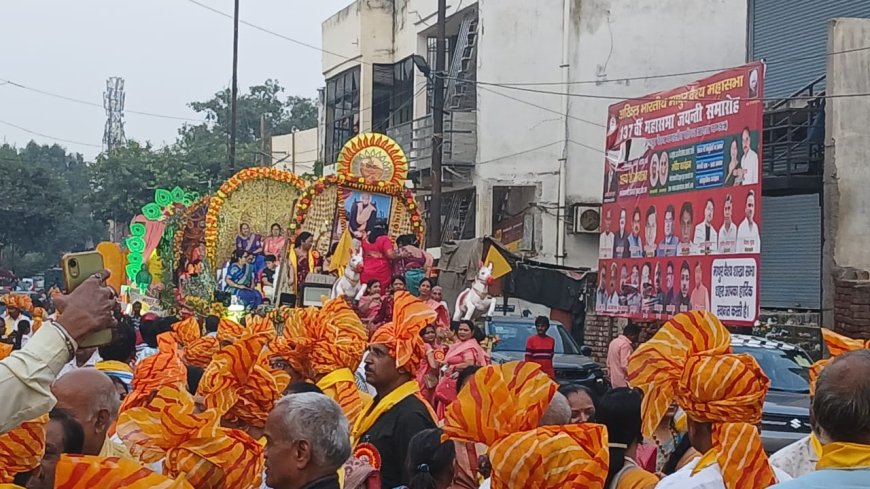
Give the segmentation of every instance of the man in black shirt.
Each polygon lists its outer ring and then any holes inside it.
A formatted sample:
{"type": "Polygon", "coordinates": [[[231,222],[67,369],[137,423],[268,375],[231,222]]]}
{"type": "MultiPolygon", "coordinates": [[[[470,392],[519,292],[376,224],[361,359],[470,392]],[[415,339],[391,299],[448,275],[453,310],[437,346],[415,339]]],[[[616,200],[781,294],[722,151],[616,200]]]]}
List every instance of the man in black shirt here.
{"type": "Polygon", "coordinates": [[[404,469],[410,440],[419,432],[436,427],[431,409],[419,396],[419,387],[413,375],[425,354],[425,347],[419,334],[423,327],[436,321],[435,313],[423,303],[406,292],[400,292],[395,295],[394,310],[394,321],[381,327],[373,334],[365,361],[366,381],[376,389],[377,395],[372,402],[357,419],[352,430],[352,439],[355,444],[355,456],[369,459],[374,467],[379,470],[382,489],[390,489],[407,484],[404,469]]]}

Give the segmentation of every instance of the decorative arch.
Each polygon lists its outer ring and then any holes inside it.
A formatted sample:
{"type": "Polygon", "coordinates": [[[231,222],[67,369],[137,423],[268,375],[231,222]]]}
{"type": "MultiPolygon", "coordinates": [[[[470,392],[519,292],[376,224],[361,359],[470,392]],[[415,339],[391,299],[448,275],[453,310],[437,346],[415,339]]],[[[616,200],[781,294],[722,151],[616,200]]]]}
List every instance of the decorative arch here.
{"type": "Polygon", "coordinates": [[[253,167],[241,170],[226,181],[209,201],[208,208],[205,219],[205,251],[210,265],[215,268],[227,258],[235,248],[235,238],[241,223],[248,223],[254,232],[265,235],[273,223],[289,223],[293,214],[294,205],[301,192],[307,188],[307,183],[293,173],[273,168],[253,167]]]}

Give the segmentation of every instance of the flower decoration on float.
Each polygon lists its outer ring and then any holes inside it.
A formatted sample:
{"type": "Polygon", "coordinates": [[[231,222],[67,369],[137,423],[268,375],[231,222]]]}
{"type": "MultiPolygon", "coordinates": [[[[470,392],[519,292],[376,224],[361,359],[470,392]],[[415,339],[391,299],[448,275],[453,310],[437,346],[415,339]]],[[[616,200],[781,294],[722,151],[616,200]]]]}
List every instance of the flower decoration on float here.
{"type": "Polygon", "coordinates": [[[228,197],[247,181],[263,179],[268,179],[280,182],[292,184],[300,189],[304,189],[309,185],[306,181],[291,172],[269,167],[249,167],[238,172],[227,180],[210,199],[208,211],[205,220],[205,246],[208,259],[213,262],[215,258],[216,244],[218,237],[218,218],[221,208],[228,197]]]}
{"type": "Polygon", "coordinates": [[[154,200],[142,207],[142,218],[130,224],[130,236],[124,241],[128,251],[126,271],[127,278],[137,286],[143,292],[148,289],[152,278],[147,268],[143,254],[146,250],[148,241],[152,241],[159,237],[149,235],[149,231],[162,233],[163,229],[158,226],[152,226],[148,223],[155,223],[164,220],[175,213],[177,209],[187,207],[199,198],[199,193],[185,191],[178,186],[170,190],[163,188],[155,189],[154,200]]]}

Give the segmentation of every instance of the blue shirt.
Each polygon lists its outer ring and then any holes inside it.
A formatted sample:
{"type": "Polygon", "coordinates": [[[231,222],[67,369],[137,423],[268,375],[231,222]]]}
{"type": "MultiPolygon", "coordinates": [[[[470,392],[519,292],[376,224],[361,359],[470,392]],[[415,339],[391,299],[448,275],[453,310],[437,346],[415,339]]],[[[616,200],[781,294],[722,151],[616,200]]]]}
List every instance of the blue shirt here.
{"type": "Polygon", "coordinates": [[[870,469],[858,469],[854,470],[840,469],[823,469],[807,474],[796,479],[771,486],[771,489],[853,489],[870,487],[870,469]]]}

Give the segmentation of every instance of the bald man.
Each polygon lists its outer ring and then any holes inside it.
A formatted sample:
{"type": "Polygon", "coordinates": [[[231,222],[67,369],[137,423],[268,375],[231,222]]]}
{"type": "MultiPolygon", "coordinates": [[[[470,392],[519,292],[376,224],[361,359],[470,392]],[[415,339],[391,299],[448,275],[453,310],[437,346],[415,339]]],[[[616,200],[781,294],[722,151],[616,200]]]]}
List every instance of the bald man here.
{"type": "Polygon", "coordinates": [[[551,401],[547,409],[539,422],[539,426],[557,426],[569,424],[571,420],[571,409],[570,404],[566,396],[557,391],[551,401]]]}
{"type": "Polygon", "coordinates": [[[84,431],[84,442],[82,454],[133,459],[124,446],[107,438],[108,431],[117,418],[120,402],[114,383],[108,375],[94,368],[88,367],[74,370],[61,377],[52,385],[51,390],[57,401],[57,406],[71,414],[81,425],[84,431]]]}

